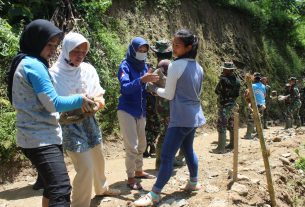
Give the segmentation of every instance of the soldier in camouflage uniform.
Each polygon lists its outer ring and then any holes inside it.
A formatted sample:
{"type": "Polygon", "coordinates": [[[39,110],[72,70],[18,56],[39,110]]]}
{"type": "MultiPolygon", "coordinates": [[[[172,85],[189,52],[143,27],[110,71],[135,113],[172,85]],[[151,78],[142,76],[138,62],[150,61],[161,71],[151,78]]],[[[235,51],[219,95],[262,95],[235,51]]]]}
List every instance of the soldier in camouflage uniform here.
{"type": "Polygon", "coordinates": [[[234,149],[234,134],[233,127],[234,123],[233,112],[237,109],[236,99],[238,98],[240,89],[240,82],[239,78],[235,76],[233,72],[236,68],[232,62],[225,62],[223,67],[223,71],[219,81],[216,87],[215,92],[218,96],[218,119],[217,123],[218,139],[218,147],[211,152],[222,154],[226,152],[226,148],[229,149],[234,149]],[[226,132],[228,128],[230,135],[230,143],[226,147],[226,132]]]}
{"type": "Polygon", "coordinates": [[[147,146],[145,152],[143,153],[143,157],[146,157],[153,156],[156,152],[155,142],[160,133],[160,123],[159,116],[155,113],[156,103],[156,97],[149,93],[147,93],[147,97],[146,116],[146,125],[145,129],[146,133],[147,146]]]}
{"type": "Polygon", "coordinates": [[[264,129],[268,129],[267,122],[267,121],[269,117],[269,110],[271,99],[271,88],[269,84],[268,86],[268,82],[267,77],[263,77],[262,76],[261,81],[265,86],[266,90],[266,95],[265,99],[266,103],[266,108],[263,112],[263,127],[264,129]]]}
{"type": "Polygon", "coordinates": [[[289,91],[289,95],[286,96],[287,99],[289,99],[289,104],[287,108],[287,112],[286,127],[284,128],[291,128],[292,126],[293,119],[295,119],[295,123],[297,127],[300,127],[301,125],[301,121],[299,113],[301,105],[300,94],[299,90],[296,84],[297,79],[294,77],[290,77],[289,80],[290,89],[289,91]]]}
{"type": "MultiPolygon", "coordinates": [[[[161,134],[162,136],[162,129],[164,125],[160,123],[162,122],[160,117],[161,116],[157,114],[156,108],[158,108],[157,103],[157,99],[161,99],[149,93],[147,96],[147,105],[146,114],[147,112],[146,118],[147,122],[146,125],[146,129],[147,147],[143,155],[144,157],[148,157],[153,155],[156,153],[156,149],[155,144],[156,140],[160,135],[161,134]]],[[[151,49],[156,53],[158,64],[161,60],[166,59],[171,59],[172,57],[172,50],[168,41],[164,40],[156,41],[156,45],[151,47],[151,49]]]]}
{"type": "MultiPolygon", "coordinates": [[[[158,115],[161,125],[160,123],[159,135],[156,148],[156,169],[159,169],[160,164],[161,152],[164,139],[168,125],[169,121],[170,114],[169,107],[169,101],[166,99],[156,96],[156,110],[155,110],[158,115]]],[[[168,40],[161,40],[157,41],[155,47],[152,47],[152,49],[155,53],[157,57],[158,61],[158,67],[165,76],[167,76],[167,72],[169,64],[170,64],[170,60],[172,57],[172,49],[168,40]]],[[[178,155],[175,159],[174,164],[176,166],[180,166],[185,165],[184,156],[181,150],[179,150],[179,154],[178,155]]]]}

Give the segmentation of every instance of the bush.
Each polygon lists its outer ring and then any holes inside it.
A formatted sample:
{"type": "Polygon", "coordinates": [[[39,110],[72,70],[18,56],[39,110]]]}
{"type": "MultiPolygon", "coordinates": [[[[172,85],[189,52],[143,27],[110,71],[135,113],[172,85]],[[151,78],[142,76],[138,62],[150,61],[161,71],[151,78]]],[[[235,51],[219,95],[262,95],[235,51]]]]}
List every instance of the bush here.
{"type": "Polygon", "coordinates": [[[2,83],[5,83],[5,76],[8,69],[10,65],[10,63],[12,59],[16,53],[18,49],[18,38],[12,31],[12,27],[8,24],[6,20],[0,18],[0,82],[3,84],[0,84],[0,95],[1,97],[5,96],[6,92],[6,85],[2,83]]]}
{"type": "Polygon", "coordinates": [[[15,138],[16,131],[15,124],[15,114],[14,110],[7,99],[2,98],[6,96],[6,84],[3,84],[4,82],[5,76],[10,64],[11,60],[16,53],[18,49],[18,37],[13,33],[10,25],[4,19],[0,18],[0,68],[0,80],[2,84],[0,85],[0,119],[0,159],[1,165],[9,161],[18,154],[15,138]]]}
{"type": "Polygon", "coordinates": [[[298,156],[298,158],[295,164],[296,169],[299,169],[305,172],[305,157],[300,155],[299,149],[296,149],[295,151],[298,156]]]}
{"type": "Polygon", "coordinates": [[[14,158],[18,153],[15,136],[16,136],[16,131],[15,120],[16,114],[10,106],[10,104],[7,100],[0,98],[0,106],[1,110],[0,115],[0,140],[1,138],[0,146],[0,164],[1,166],[14,158]]]}

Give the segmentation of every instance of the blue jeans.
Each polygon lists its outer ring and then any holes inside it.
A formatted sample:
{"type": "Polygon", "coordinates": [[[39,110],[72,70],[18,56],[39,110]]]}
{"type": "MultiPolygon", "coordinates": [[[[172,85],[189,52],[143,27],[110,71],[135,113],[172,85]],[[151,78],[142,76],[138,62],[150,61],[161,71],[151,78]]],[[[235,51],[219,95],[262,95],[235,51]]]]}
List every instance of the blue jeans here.
{"type": "Polygon", "coordinates": [[[183,151],[190,174],[190,180],[194,182],[198,180],[198,159],[193,149],[193,144],[196,128],[190,127],[172,127],[167,129],[164,142],[162,148],[160,169],[157,178],[156,182],[153,188],[153,192],[160,193],[163,188],[170,178],[173,170],[173,164],[175,156],[179,148],[183,151]]]}
{"type": "Polygon", "coordinates": [[[71,188],[70,181],[64,160],[62,149],[61,145],[49,145],[44,147],[32,148],[22,148],[22,150],[25,155],[37,169],[39,175],[42,179],[44,188],[43,196],[49,199],[49,207],[70,207],[70,198],[71,188]]]}

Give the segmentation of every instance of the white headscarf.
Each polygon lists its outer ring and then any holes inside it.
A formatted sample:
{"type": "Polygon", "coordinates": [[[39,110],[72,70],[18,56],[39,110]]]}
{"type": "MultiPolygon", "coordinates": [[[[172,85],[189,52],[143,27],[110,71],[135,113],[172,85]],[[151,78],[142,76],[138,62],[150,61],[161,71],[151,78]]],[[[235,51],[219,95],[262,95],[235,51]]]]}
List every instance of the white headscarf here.
{"type": "Polygon", "coordinates": [[[99,78],[97,73],[95,69],[91,64],[83,62],[77,67],[69,65],[69,54],[72,50],[78,46],[83,43],[87,43],[89,51],[90,44],[87,39],[82,35],[78,33],[70,32],[65,37],[63,41],[62,51],[61,52],[58,59],[54,65],[50,70],[50,73],[53,79],[55,88],[57,93],[62,96],[66,96],[74,94],[86,94],[91,97],[94,97],[105,93],[105,90],[100,86],[99,82],[99,78]]]}

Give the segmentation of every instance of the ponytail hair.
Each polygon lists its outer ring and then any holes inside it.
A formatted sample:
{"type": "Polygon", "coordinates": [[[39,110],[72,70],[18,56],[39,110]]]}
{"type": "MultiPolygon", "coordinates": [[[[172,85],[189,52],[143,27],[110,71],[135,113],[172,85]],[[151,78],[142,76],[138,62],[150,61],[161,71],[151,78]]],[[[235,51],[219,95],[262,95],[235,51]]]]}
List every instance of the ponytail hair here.
{"type": "Polygon", "coordinates": [[[192,49],[187,53],[185,54],[181,57],[178,58],[190,58],[195,59],[197,55],[197,53],[199,42],[199,38],[191,32],[189,30],[185,29],[180,29],[175,33],[174,37],[179,38],[184,44],[184,46],[187,46],[192,45],[192,49]]]}

